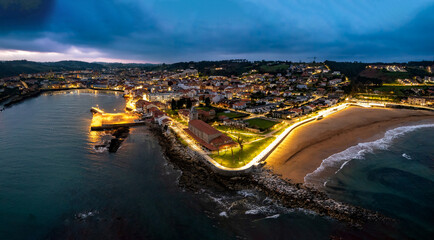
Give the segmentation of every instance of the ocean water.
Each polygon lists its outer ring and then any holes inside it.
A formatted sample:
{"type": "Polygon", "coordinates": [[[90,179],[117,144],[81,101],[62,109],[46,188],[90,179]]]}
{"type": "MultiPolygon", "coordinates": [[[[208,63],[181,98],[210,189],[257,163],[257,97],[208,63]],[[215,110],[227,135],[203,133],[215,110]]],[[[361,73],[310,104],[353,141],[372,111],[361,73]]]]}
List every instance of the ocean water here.
{"type": "Polygon", "coordinates": [[[206,188],[198,194],[179,188],[178,181],[180,174],[163,156],[157,141],[144,127],[131,128],[131,133],[116,154],[111,154],[106,151],[96,151],[93,146],[105,138],[105,132],[90,132],[91,116],[90,107],[97,105],[107,111],[122,111],[126,103],[120,94],[100,91],[76,90],[47,94],[27,100],[0,113],[0,239],[266,239],[327,239],[331,233],[343,225],[300,209],[286,209],[252,191],[230,192],[214,192],[206,188]],[[319,225],[312,231],[312,225],[319,225]]]}
{"type": "Polygon", "coordinates": [[[386,228],[378,230],[389,237],[401,239],[434,239],[434,124],[425,124],[427,123],[400,127],[387,131],[384,137],[373,142],[363,143],[331,156],[323,161],[323,165],[304,179],[313,183],[324,182],[324,190],[332,197],[339,200],[374,210],[396,219],[395,231],[386,228]],[[337,170],[335,175],[326,179],[317,177],[326,168],[337,170]]]}
{"type": "Polygon", "coordinates": [[[0,113],[0,239],[328,239],[332,236],[355,239],[366,239],[391,237],[405,239],[409,236],[420,239],[428,238],[432,231],[432,208],[429,203],[432,199],[433,143],[433,128],[427,128],[407,133],[395,141],[389,149],[367,154],[362,158],[350,161],[326,183],[327,192],[340,200],[380,211],[404,220],[403,225],[392,224],[367,226],[364,230],[354,229],[327,217],[323,217],[304,209],[292,209],[284,207],[253,190],[218,192],[205,187],[197,193],[180,188],[177,183],[181,173],[165,159],[155,138],[143,127],[132,128],[131,133],[116,154],[111,154],[106,151],[96,151],[93,146],[106,138],[106,132],[90,132],[91,114],[89,108],[96,105],[107,111],[122,111],[126,103],[119,93],[83,90],[76,90],[47,94],[27,100],[0,113]]]}

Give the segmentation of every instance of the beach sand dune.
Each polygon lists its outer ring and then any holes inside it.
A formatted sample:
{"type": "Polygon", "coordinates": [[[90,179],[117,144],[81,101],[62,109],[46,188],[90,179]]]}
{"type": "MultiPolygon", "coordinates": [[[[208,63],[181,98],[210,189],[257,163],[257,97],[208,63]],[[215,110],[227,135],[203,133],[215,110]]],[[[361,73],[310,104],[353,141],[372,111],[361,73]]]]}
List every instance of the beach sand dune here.
{"type": "Polygon", "coordinates": [[[267,166],[272,168],[275,173],[279,174],[295,183],[303,183],[306,175],[316,170],[321,164],[323,160],[332,155],[342,151],[361,142],[373,141],[377,139],[382,138],[387,130],[401,126],[428,123],[434,123],[434,112],[418,110],[372,108],[351,107],[339,112],[331,115],[319,121],[312,122],[297,128],[287,136],[284,140],[266,160],[267,166]]]}

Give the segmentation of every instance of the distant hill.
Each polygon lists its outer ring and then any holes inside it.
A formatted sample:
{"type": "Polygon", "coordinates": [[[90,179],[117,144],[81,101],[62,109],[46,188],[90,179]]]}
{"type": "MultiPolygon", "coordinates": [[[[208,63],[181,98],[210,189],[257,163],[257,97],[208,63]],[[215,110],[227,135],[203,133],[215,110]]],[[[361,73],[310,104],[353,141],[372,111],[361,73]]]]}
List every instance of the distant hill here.
{"type": "Polygon", "coordinates": [[[233,75],[238,76],[243,73],[248,72],[252,70],[256,70],[260,73],[268,73],[272,74],[281,73],[285,74],[291,62],[283,61],[256,61],[252,62],[244,59],[236,59],[232,60],[211,61],[187,62],[181,62],[170,64],[166,64],[156,65],[149,69],[152,70],[166,70],[173,71],[181,69],[186,69],[193,68],[198,70],[201,75],[208,76],[216,75],[221,76],[229,76],[233,75]]]}
{"type": "MultiPolygon", "coordinates": [[[[4,77],[15,76],[23,73],[26,74],[51,71],[55,72],[62,71],[82,70],[89,69],[96,70],[104,68],[140,68],[149,71],[165,70],[172,71],[193,68],[198,70],[201,75],[208,76],[214,75],[229,76],[233,75],[238,76],[253,69],[260,73],[268,73],[273,74],[280,73],[284,74],[292,62],[286,61],[249,61],[242,59],[234,59],[234,60],[187,62],[181,62],[170,64],[151,64],[129,63],[125,64],[121,63],[92,63],[77,61],[43,62],[35,62],[23,60],[15,61],[0,61],[0,78],[4,77]]],[[[325,63],[332,71],[339,71],[354,81],[359,81],[363,82],[367,79],[375,79],[379,81],[390,81],[395,76],[392,74],[387,74],[364,71],[367,65],[372,64],[376,65],[381,64],[392,64],[390,63],[373,63],[351,62],[339,62],[326,60],[325,63]]],[[[409,72],[409,76],[421,75],[424,71],[412,66],[430,66],[434,65],[434,61],[419,61],[421,62],[398,63],[392,63],[410,67],[409,72]]]]}
{"type": "Polygon", "coordinates": [[[82,70],[89,69],[100,69],[104,67],[103,65],[94,63],[90,63],[78,61],[70,61],[48,62],[35,62],[24,60],[20,60],[18,61],[4,61],[0,62],[0,78],[5,77],[16,76],[20,74],[28,74],[53,71],[53,72],[64,71],[82,70]]]}
{"type": "Polygon", "coordinates": [[[330,61],[326,60],[325,63],[331,70],[335,71],[339,71],[345,75],[350,78],[355,78],[365,69],[368,64],[367,63],[355,62],[342,62],[330,61]]]}
{"type": "Polygon", "coordinates": [[[146,69],[160,66],[161,64],[142,63],[112,63],[98,62],[94,62],[97,64],[103,65],[104,67],[119,68],[142,68],[146,69]]]}
{"type": "Polygon", "coordinates": [[[434,66],[434,61],[414,61],[406,63],[385,63],[379,62],[373,63],[351,62],[345,62],[325,61],[325,63],[331,70],[335,71],[339,71],[349,77],[353,83],[372,83],[376,84],[387,83],[393,83],[396,79],[401,78],[411,78],[417,76],[423,77],[424,76],[430,76],[434,75],[429,73],[424,70],[425,69],[420,69],[419,66],[434,66]],[[399,65],[406,66],[407,72],[389,72],[385,70],[375,69],[368,69],[365,67],[369,65],[399,65]]]}

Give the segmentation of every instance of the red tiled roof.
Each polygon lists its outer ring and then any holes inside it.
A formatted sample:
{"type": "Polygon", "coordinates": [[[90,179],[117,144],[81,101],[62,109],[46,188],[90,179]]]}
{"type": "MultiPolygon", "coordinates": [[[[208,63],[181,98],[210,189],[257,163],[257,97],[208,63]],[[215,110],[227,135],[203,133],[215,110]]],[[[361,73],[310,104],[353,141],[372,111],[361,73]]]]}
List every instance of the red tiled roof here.
{"type": "Polygon", "coordinates": [[[217,145],[217,146],[229,144],[233,144],[234,143],[232,139],[228,136],[223,134],[223,135],[220,136],[210,141],[212,142],[209,142],[213,145],[217,145]]]}
{"type": "Polygon", "coordinates": [[[292,108],[294,109],[290,109],[290,111],[299,113],[303,111],[303,110],[296,108],[292,108]]]}
{"type": "Polygon", "coordinates": [[[218,149],[214,146],[205,142],[205,141],[198,137],[192,132],[188,129],[184,129],[184,131],[188,134],[203,146],[210,150],[214,151],[218,149]]]}
{"type": "Polygon", "coordinates": [[[232,105],[236,106],[243,106],[247,103],[243,102],[239,101],[241,102],[237,102],[232,105]]]}
{"type": "Polygon", "coordinates": [[[147,110],[150,112],[159,111],[159,109],[155,107],[152,107],[147,110]]]}
{"type": "Polygon", "coordinates": [[[182,109],[178,111],[178,114],[185,115],[183,116],[188,116],[190,113],[190,111],[186,109],[182,109]]]}
{"type": "Polygon", "coordinates": [[[197,136],[192,132],[188,129],[185,129],[183,130],[203,146],[212,151],[214,151],[218,150],[217,146],[221,146],[219,147],[231,145],[236,145],[236,143],[232,141],[232,139],[224,134],[212,140],[211,143],[216,144],[214,145],[207,143],[203,140],[197,136]]]}
{"type": "Polygon", "coordinates": [[[210,112],[199,109],[197,110],[199,115],[210,116],[210,112]]]}
{"type": "Polygon", "coordinates": [[[194,127],[200,131],[201,131],[209,135],[211,135],[221,133],[221,132],[209,125],[201,120],[193,120],[189,122],[189,126],[190,124],[194,127]]]}

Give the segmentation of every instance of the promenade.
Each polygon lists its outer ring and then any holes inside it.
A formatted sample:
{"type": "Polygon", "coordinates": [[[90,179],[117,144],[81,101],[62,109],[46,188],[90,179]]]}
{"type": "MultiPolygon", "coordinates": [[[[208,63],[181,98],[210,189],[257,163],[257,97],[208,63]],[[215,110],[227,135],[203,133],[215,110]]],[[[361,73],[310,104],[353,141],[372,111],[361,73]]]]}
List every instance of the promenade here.
{"type": "MultiPolygon", "coordinates": [[[[320,111],[317,115],[303,120],[293,124],[288,127],[280,134],[276,138],[272,143],[265,148],[262,152],[252,159],[245,165],[241,167],[235,168],[229,168],[222,165],[209,156],[209,152],[203,150],[201,146],[196,143],[189,135],[184,132],[183,126],[175,122],[170,128],[182,139],[186,142],[189,148],[197,153],[203,157],[208,163],[210,165],[218,172],[225,174],[234,175],[250,172],[252,168],[258,165],[270,155],[273,151],[288,135],[290,133],[296,128],[302,125],[315,120],[320,116],[325,117],[331,114],[342,110],[346,108],[350,105],[355,103],[345,103],[320,111]]],[[[366,107],[370,107],[370,104],[360,104],[361,106],[366,107]]]]}

